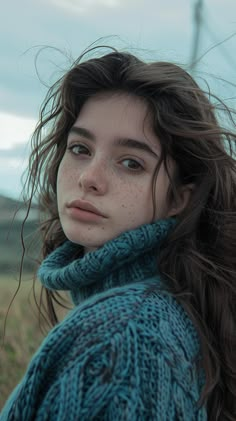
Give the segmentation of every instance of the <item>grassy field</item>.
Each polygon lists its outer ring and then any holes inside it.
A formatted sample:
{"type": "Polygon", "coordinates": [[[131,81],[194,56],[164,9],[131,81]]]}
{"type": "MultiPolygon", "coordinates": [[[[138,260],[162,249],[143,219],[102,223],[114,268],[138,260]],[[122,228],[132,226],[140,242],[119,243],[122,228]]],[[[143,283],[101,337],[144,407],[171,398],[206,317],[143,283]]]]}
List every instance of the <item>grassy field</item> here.
{"type": "MultiPolygon", "coordinates": [[[[17,288],[18,282],[9,277],[0,277],[0,410],[12,390],[22,377],[29,362],[32,356],[41,342],[44,336],[39,327],[37,316],[37,310],[33,299],[32,286],[32,282],[29,275],[28,280],[24,280],[16,297],[11,307],[7,319],[4,345],[2,345],[3,339],[4,320],[12,297],[17,288]]],[[[63,318],[65,311],[60,311],[60,318],[63,318]]],[[[37,295],[39,295],[39,286],[37,289],[37,295]]]]}

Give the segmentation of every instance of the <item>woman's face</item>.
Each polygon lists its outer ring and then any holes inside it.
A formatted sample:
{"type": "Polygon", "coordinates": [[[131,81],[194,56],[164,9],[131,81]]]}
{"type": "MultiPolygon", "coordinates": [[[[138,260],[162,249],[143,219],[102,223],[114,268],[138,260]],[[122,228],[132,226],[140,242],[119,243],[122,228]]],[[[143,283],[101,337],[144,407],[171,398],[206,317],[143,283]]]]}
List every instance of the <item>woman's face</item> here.
{"type": "MultiPolygon", "coordinates": [[[[152,191],[152,180],[154,171],[160,156],[160,144],[152,129],[150,120],[146,118],[147,110],[147,105],[137,97],[124,94],[102,94],[88,100],[83,107],[68,136],[66,151],[59,167],[57,183],[58,210],[62,227],[67,238],[73,242],[83,245],[86,251],[98,248],[108,241],[116,237],[123,232],[151,222],[153,214],[152,191]]],[[[169,185],[169,179],[162,163],[159,171],[156,184],[156,208],[155,219],[165,218],[176,213],[176,209],[167,204],[167,192],[169,185]]],[[[170,175],[174,170],[174,162],[169,159],[169,167],[170,175]]]]}

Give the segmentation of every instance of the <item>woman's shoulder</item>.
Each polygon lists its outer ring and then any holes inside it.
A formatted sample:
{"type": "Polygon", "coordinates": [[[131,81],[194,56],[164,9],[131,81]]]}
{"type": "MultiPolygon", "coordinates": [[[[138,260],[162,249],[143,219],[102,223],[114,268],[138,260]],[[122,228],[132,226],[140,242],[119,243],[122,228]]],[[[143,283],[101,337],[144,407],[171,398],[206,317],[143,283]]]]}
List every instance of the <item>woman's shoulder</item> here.
{"type": "Polygon", "coordinates": [[[194,358],[199,351],[199,341],[197,332],[190,318],[182,306],[173,295],[161,286],[159,277],[152,277],[140,282],[132,283],[110,289],[92,297],[74,308],[64,321],[65,325],[70,324],[75,330],[77,325],[80,330],[85,330],[98,331],[107,338],[119,332],[123,332],[126,327],[131,324],[135,327],[140,338],[144,335],[155,337],[159,342],[164,343],[169,347],[178,349],[182,348],[188,353],[190,358],[194,358]]]}
{"type": "Polygon", "coordinates": [[[74,308],[49,334],[34,357],[20,386],[7,404],[1,419],[7,420],[10,413],[20,413],[27,410],[28,419],[42,420],[44,414],[48,414],[48,419],[59,419],[58,414],[66,415],[68,420],[77,419],[92,419],[98,415],[103,419],[114,419],[114,413],[120,420],[126,410],[130,419],[162,419],[163,414],[167,414],[165,419],[174,420],[177,413],[181,413],[183,420],[205,419],[205,410],[196,408],[204,380],[196,365],[198,353],[198,344],[190,328],[191,324],[183,309],[170,294],[157,288],[159,279],[153,278],[144,281],[110,289],[93,296],[74,308]],[[71,413],[71,408],[75,409],[75,415],[71,413]]]}

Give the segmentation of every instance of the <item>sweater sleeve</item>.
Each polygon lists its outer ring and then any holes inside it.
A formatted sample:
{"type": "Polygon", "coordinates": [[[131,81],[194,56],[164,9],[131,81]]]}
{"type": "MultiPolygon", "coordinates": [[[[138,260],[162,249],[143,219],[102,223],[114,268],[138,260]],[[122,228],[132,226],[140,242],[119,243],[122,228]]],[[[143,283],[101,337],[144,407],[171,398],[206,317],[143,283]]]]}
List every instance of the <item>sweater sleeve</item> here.
{"type": "Polygon", "coordinates": [[[122,306],[117,295],[83,307],[80,311],[76,310],[60,325],[56,327],[46,339],[32,361],[20,387],[14,402],[8,405],[0,420],[43,421],[49,420],[84,421],[98,420],[108,421],[121,420],[125,421],[152,420],[173,421],[177,419],[202,421],[206,419],[204,409],[197,409],[197,400],[199,393],[197,380],[189,376],[191,365],[186,356],[186,350],[180,348],[176,349],[170,336],[171,327],[166,325],[163,333],[163,321],[159,333],[151,325],[147,327],[144,316],[142,325],[136,316],[141,307],[140,300],[122,296],[122,306]]]}

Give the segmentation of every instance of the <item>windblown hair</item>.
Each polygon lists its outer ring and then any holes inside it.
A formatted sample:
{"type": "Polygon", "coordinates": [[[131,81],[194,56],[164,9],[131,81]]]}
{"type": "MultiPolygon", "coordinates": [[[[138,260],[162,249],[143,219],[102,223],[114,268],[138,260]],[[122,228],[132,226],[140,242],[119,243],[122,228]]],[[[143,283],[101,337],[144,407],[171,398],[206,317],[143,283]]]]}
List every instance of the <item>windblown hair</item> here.
{"type": "MultiPolygon", "coordinates": [[[[202,362],[206,377],[205,386],[202,393],[201,402],[207,406],[209,420],[236,420],[236,414],[236,171],[235,150],[236,134],[233,112],[216,97],[202,90],[188,73],[179,66],[166,62],[154,62],[146,63],[132,55],[112,49],[104,56],[86,59],[82,55],[71,68],[49,91],[40,113],[40,119],[33,136],[27,184],[31,199],[36,194],[42,210],[47,216],[40,226],[43,240],[42,259],[66,240],[58,217],[56,184],[58,168],[66,148],[67,136],[86,100],[100,93],[113,92],[121,92],[134,95],[146,101],[152,117],[153,129],[161,144],[162,154],[153,178],[153,193],[158,169],[163,161],[167,171],[167,157],[171,156],[177,164],[178,170],[174,177],[170,178],[172,199],[178,200],[178,185],[193,183],[194,187],[189,203],[183,212],[178,216],[175,228],[164,242],[158,260],[160,271],[167,282],[168,288],[185,309],[198,331],[201,340],[202,362]]],[[[46,291],[48,317],[53,324],[58,323],[53,303],[56,298],[51,291],[46,291]]]]}

